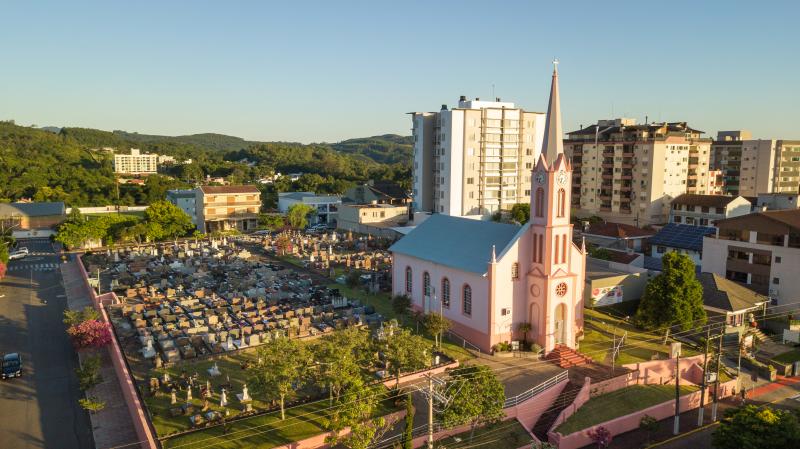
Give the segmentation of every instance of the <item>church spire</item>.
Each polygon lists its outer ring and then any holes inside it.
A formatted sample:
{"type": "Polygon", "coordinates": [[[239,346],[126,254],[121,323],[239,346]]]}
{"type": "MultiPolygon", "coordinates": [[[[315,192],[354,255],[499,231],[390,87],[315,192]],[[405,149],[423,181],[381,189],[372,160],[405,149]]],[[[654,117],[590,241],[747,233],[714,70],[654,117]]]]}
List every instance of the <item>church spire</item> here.
{"type": "Polygon", "coordinates": [[[555,60],[553,61],[554,67],[553,74],[545,127],[542,151],[549,163],[553,164],[559,154],[563,154],[563,138],[562,131],[557,67],[559,62],[555,60]]]}

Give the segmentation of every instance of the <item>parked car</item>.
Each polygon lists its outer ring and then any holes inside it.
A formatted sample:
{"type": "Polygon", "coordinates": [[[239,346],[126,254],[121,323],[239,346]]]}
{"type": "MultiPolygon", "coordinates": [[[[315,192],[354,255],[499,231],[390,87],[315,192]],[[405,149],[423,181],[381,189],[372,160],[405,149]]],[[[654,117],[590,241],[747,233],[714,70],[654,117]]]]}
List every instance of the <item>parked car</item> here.
{"type": "Polygon", "coordinates": [[[10,353],[4,355],[2,361],[2,371],[1,375],[3,379],[15,377],[20,377],[22,370],[22,361],[21,356],[17,353],[10,353]]]}
{"type": "Polygon", "coordinates": [[[23,259],[29,255],[29,251],[28,251],[27,247],[22,247],[14,251],[9,254],[9,260],[23,259]]]}

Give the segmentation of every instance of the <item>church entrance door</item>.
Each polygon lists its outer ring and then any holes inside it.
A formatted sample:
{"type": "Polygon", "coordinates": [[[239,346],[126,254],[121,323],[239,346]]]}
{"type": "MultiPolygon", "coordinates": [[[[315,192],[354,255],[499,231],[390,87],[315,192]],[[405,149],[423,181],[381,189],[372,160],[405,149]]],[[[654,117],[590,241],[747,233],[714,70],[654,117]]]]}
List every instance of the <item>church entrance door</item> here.
{"type": "Polygon", "coordinates": [[[555,344],[564,344],[565,340],[564,336],[565,332],[565,322],[566,308],[564,304],[560,304],[556,307],[555,314],[555,326],[554,330],[555,344]]]}

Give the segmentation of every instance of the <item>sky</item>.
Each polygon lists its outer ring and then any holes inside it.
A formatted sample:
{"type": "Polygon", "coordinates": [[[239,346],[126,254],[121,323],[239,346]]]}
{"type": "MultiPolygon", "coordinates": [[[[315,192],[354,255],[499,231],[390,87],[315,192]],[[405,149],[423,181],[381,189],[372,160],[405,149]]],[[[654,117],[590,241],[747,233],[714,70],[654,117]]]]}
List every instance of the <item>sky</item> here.
{"type": "Polygon", "coordinates": [[[265,141],[333,142],[349,138],[391,133],[410,135],[410,111],[437,111],[443,103],[453,107],[461,95],[486,99],[496,96],[532,111],[546,111],[553,58],[558,58],[564,131],[612,117],[631,117],[641,121],[684,121],[714,137],[718,130],[749,129],[755,138],[800,139],[800,32],[797,27],[800,1],[677,1],[661,2],[404,0],[400,1],[237,1],[33,2],[2,0],[0,39],[0,118],[36,126],[74,126],[168,135],[214,132],[265,141]]]}

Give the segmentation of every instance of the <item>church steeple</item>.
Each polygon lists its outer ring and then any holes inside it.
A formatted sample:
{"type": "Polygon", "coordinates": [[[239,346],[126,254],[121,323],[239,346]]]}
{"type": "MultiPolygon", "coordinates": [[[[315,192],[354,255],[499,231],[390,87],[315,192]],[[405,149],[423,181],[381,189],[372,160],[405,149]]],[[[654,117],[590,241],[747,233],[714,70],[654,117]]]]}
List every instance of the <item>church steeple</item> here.
{"type": "Polygon", "coordinates": [[[550,164],[553,164],[559,154],[563,154],[563,140],[561,120],[559,92],[557,67],[559,62],[555,59],[553,74],[545,127],[542,152],[550,164]]]}

